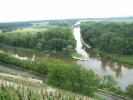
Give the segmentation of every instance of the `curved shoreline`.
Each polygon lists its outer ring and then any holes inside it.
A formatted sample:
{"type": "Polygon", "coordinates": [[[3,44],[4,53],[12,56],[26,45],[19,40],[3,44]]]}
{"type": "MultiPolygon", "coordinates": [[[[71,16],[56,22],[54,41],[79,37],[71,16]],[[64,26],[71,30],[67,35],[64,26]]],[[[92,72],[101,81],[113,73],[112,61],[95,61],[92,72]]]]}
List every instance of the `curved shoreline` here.
{"type": "MultiPolygon", "coordinates": [[[[113,55],[109,54],[107,54],[100,52],[100,55],[115,61],[117,61],[121,63],[126,64],[133,65],[133,62],[129,62],[125,61],[122,60],[117,58],[118,56],[117,57],[113,55]]],[[[82,37],[81,36],[81,41],[83,44],[87,49],[91,49],[93,53],[95,53],[95,54],[99,52],[95,51],[92,49],[91,48],[90,45],[86,44],[82,37]]],[[[119,55],[119,57],[120,57],[120,56],[119,55]]]]}

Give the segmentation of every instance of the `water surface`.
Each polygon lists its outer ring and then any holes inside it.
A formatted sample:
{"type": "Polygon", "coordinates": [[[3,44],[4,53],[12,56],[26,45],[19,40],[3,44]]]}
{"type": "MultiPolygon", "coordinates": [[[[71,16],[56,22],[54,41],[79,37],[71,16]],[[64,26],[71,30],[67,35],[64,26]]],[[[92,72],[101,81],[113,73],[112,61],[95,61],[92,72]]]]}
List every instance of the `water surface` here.
{"type": "Polygon", "coordinates": [[[77,42],[76,49],[77,52],[83,55],[83,58],[87,60],[85,61],[78,60],[77,63],[84,67],[91,69],[97,73],[97,74],[102,75],[113,75],[115,79],[118,83],[119,86],[123,88],[127,87],[129,84],[133,83],[133,66],[131,65],[129,65],[117,62],[103,57],[98,55],[99,54],[95,54],[90,51],[92,50],[86,50],[85,46],[84,48],[81,41],[80,27],[74,27],[74,36],[77,42]]]}
{"type": "MultiPolygon", "coordinates": [[[[118,83],[119,86],[123,88],[127,87],[129,84],[133,83],[133,65],[131,65],[120,63],[116,61],[111,60],[101,56],[99,56],[95,54],[90,50],[86,49],[83,45],[81,41],[80,27],[75,27],[74,30],[74,36],[77,42],[76,49],[77,52],[83,55],[84,59],[86,59],[86,61],[77,60],[77,63],[86,68],[91,69],[95,72],[100,75],[113,75],[115,79],[118,83]]],[[[71,62],[76,62],[73,59],[68,56],[55,55],[51,55],[42,53],[38,53],[22,51],[14,49],[8,48],[1,48],[0,46],[0,50],[5,52],[7,53],[11,53],[15,56],[22,58],[27,58],[33,60],[35,60],[37,58],[41,58],[50,59],[48,58],[60,59],[66,61],[70,63],[71,62]]],[[[26,73],[24,70],[24,72],[21,70],[17,70],[11,67],[6,67],[2,65],[0,65],[0,71],[9,72],[15,74],[15,73],[23,75],[23,74],[26,75],[32,76],[32,73],[26,73]]],[[[34,77],[36,77],[35,75],[34,77]]]]}

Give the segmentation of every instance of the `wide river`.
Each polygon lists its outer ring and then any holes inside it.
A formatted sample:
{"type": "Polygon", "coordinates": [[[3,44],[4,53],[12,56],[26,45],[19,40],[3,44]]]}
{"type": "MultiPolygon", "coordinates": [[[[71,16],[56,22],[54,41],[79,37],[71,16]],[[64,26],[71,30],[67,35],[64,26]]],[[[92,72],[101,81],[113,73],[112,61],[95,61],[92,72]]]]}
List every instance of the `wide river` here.
{"type": "MultiPolygon", "coordinates": [[[[93,71],[101,76],[104,75],[113,75],[115,79],[118,83],[119,86],[123,88],[127,87],[129,84],[133,83],[133,65],[129,65],[121,63],[108,59],[104,57],[100,56],[97,54],[92,53],[92,51],[85,48],[82,43],[81,40],[80,27],[75,27],[74,30],[74,36],[77,42],[76,49],[77,52],[83,55],[83,58],[87,60],[85,61],[77,60],[77,63],[84,67],[89,68],[87,69],[92,69],[93,71]]],[[[31,59],[33,60],[37,58],[38,57],[45,58],[43,57],[50,59],[48,58],[62,59],[69,62],[75,62],[72,58],[68,57],[60,56],[51,56],[46,54],[40,53],[27,52],[21,51],[15,49],[1,48],[0,46],[0,51],[3,51],[9,53],[13,53],[15,57],[22,59],[31,59]]],[[[40,76],[33,74],[35,75],[31,75],[34,73],[30,73],[26,71],[22,72],[22,70],[19,70],[15,68],[10,67],[6,67],[0,64],[0,71],[9,72],[14,74],[14,73],[23,75],[23,74],[27,75],[31,77],[39,78],[40,76]]]]}
{"type": "Polygon", "coordinates": [[[74,36],[77,42],[76,49],[77,52],[83,55],[83,58],[87,60],[85,61],[78,60],[77,63],[89,69],[91,69],[95,72],[100,75],[113,75],[115,79],[118,83],[118,87],[119,86],[123,88],[127,87],[129,84],[133,83],[133,66],[131,65],[124,64],[108,59],[104,57],[102,57],[97,54],[92,53],[91,50],[86,50],[86,49],[82,44],[81,40],[80,27],[75,27],[74,30],[74,36]]]}

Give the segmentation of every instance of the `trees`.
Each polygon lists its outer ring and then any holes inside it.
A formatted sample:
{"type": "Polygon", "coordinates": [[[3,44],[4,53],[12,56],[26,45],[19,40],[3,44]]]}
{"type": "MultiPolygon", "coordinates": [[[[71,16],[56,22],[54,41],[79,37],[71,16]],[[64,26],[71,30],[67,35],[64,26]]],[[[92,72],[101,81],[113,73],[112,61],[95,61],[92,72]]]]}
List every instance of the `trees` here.
{"type": "Polygon", "coordinates": [[[126,55],[132,55],[133,53],[133,33],[132,35],[133,29],[132,31],[133,27],[132,25],[133,23],[115,22],[111,22],[103,21],[101,22],[87,22],[81,23],[81,34],[83,38],[85,41],[86,42],[91,45],[92,48],[95,48],[107,53],[109,53],[121,55],[125,54],[126,55]]]}
{"type": "Polygon", "coordinates": [[[127,95],[132,98],[133,98],[133,84],[129,84],[131,85],[128,85],[127,89],[126,87],[127,95]]]}
{"type": "Polygon", "coordinates": [[[90,70],[83,68],[79,65],[72,63],[70,64],[66,62],[60,60],[52,59],[39,59],[34,61],[34,62],[30,60],[20,60],[9,55],[4,53],[0,53],[0,61],[4,63],[10,64],[15,66],[30,70],[35,71],[42,74],[46,76],[46,79],[43,81],[51,85],[64,89],[74,92],[80,93],[86,95],[93,96],[99,86],[100,81],[100,77],[97,75],[91,70],[90,70]]]}
{"type": "Polygon", "coordinates": [[[53,51],[53,50],[57,52],[64,52],[64,50],[65,48],[68,53],[71,52],[69,47],[71,47],[71,50],[74,50],[76,43],[74,37],[72,33],[72,29],[71,28],[67,26],[63,27],[59,27],[55,26],[57,27],[53,26],[55,27],[49,28],[47,30],[39,32],[37,32],[34,34],[33,34],[29,32],[23,33],[19,32],[15,33],[6,33],[0,34],[0,43],[6,44],[6,45],[18,47],[27,48],[35,49],[41,51],[53,51]],[[68,49],[70,50],[67,50],[68,49]]]}
{"type": "Polygon", "coordinates": [[[61,51],[64,49],[62,48],[66,48],[67,44],[67,42],[65,40],[61,39],[52,39],[48,41],[49,47],[50,50],[61,51]]]}
{"type": "Polygon", "coordinates": [[[75,92],[76,92],[86,95],[93,96],[94,94],[97,90],[99,83],[98,85],[99,81],[100,81],[98,76],[91,70],[82,69],[80,66],[76,65],[69,66],[67,65],[62,65],[62,67],[58,66],[55,65],[50,71],[48,74],[48,78],[47,83],[61,88],[75,92]]]}
{"type": "Polygon", "coordinates": [[[104,88],[108,90],[113,91],[115,88],[117,83],[111,75],[106,75],[105,77],[104,75],[101,81],[101,88],[103,88],[104,90],[104,88]]]}
{"type": "Polygon", "coordinates": [[[74,49],[75,47],[75,40],[73,36],[72,31],[69,27],[55,27],[57,28],[53,28],[48,30],[44,32],[41,32],[37,33],[37,42],[41,44],[41,49],[44,50],[48,50],[52,51],[55,50],[57,52],[62,52],[63,50],[64,49],[70,46],[73,47],[70,49],[74,49]]]}

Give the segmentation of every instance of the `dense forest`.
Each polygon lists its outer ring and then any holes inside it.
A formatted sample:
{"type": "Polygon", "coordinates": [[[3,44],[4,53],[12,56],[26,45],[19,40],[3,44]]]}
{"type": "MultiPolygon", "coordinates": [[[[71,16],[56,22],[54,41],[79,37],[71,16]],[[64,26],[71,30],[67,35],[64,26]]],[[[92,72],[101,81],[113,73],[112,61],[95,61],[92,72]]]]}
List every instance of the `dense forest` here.
{"type": "MultiPolygon", "coordinates": [[[[0,43],[6,45],[16,47],[26,48],[33,49],[41,51],[45,51],[62,52],[68,53],[74,50],[76,44],[75,40],[73,36],[71,27],[68,25],[64,26],[56,25],[51,24],[55,22],[56,21],[51,21],[49,25],[42,25],[45,27],[41,28],[40,29],[39,24],[36,24],[39,26],[30,26],[31,31],[25,31],[25,30],[30,28],[25,25],[30,25],[30,23],[27,24],[21,24],[21,22],[19,27],[18,24],[19,23],[14,24],[13,27],[12,24],[7,25],[7,27],[5,26],[3,27],[7,28],[4,32],[3,30],[0,34],[0,43]],[[22,28],[20,27],[22,25],[24,27],[22,28]],[[14,28],[11,28],[9,27],[11,26],[14,28]],[[14,26],[17,26],[17,29],[15,29],[16,27],[14,26]],[[9,28],[11,29],[9,31],[8,28],[9,28]],[[35,30],[34,32],[32,31],[35,30]],[[20,31],[17,31],[18,30],[20,31]]],[[[63,21],[62,23],[64,23],[63,21]]]]}
{"type": "Polygon", "coordinates": [[[133,55],[133,23],[131,22],[122,22],[116,21],[118,22],[108,21],[91,21],[89,22],[83,22],[81,26],[81,34],[83,38],[86,43],[90,44],[91,47],[107,53],[122,55],[133,55]]]}
{"type": "Polygon", "coordinates": [[[66,20],[57,20],[49,21],[49,24],[52,25],[65,26],[71,26],[75,24],[78,19],[68,19],[66,20]]]}
{"type": "Polygon", "coordinates": [[[3,29],[7,30],[11,29],[15,29],[19,27],[23,27],[32,26],[32,23],[26,22],[16,22],[12,23],[0,23],[0,29],[3,29]]]}

